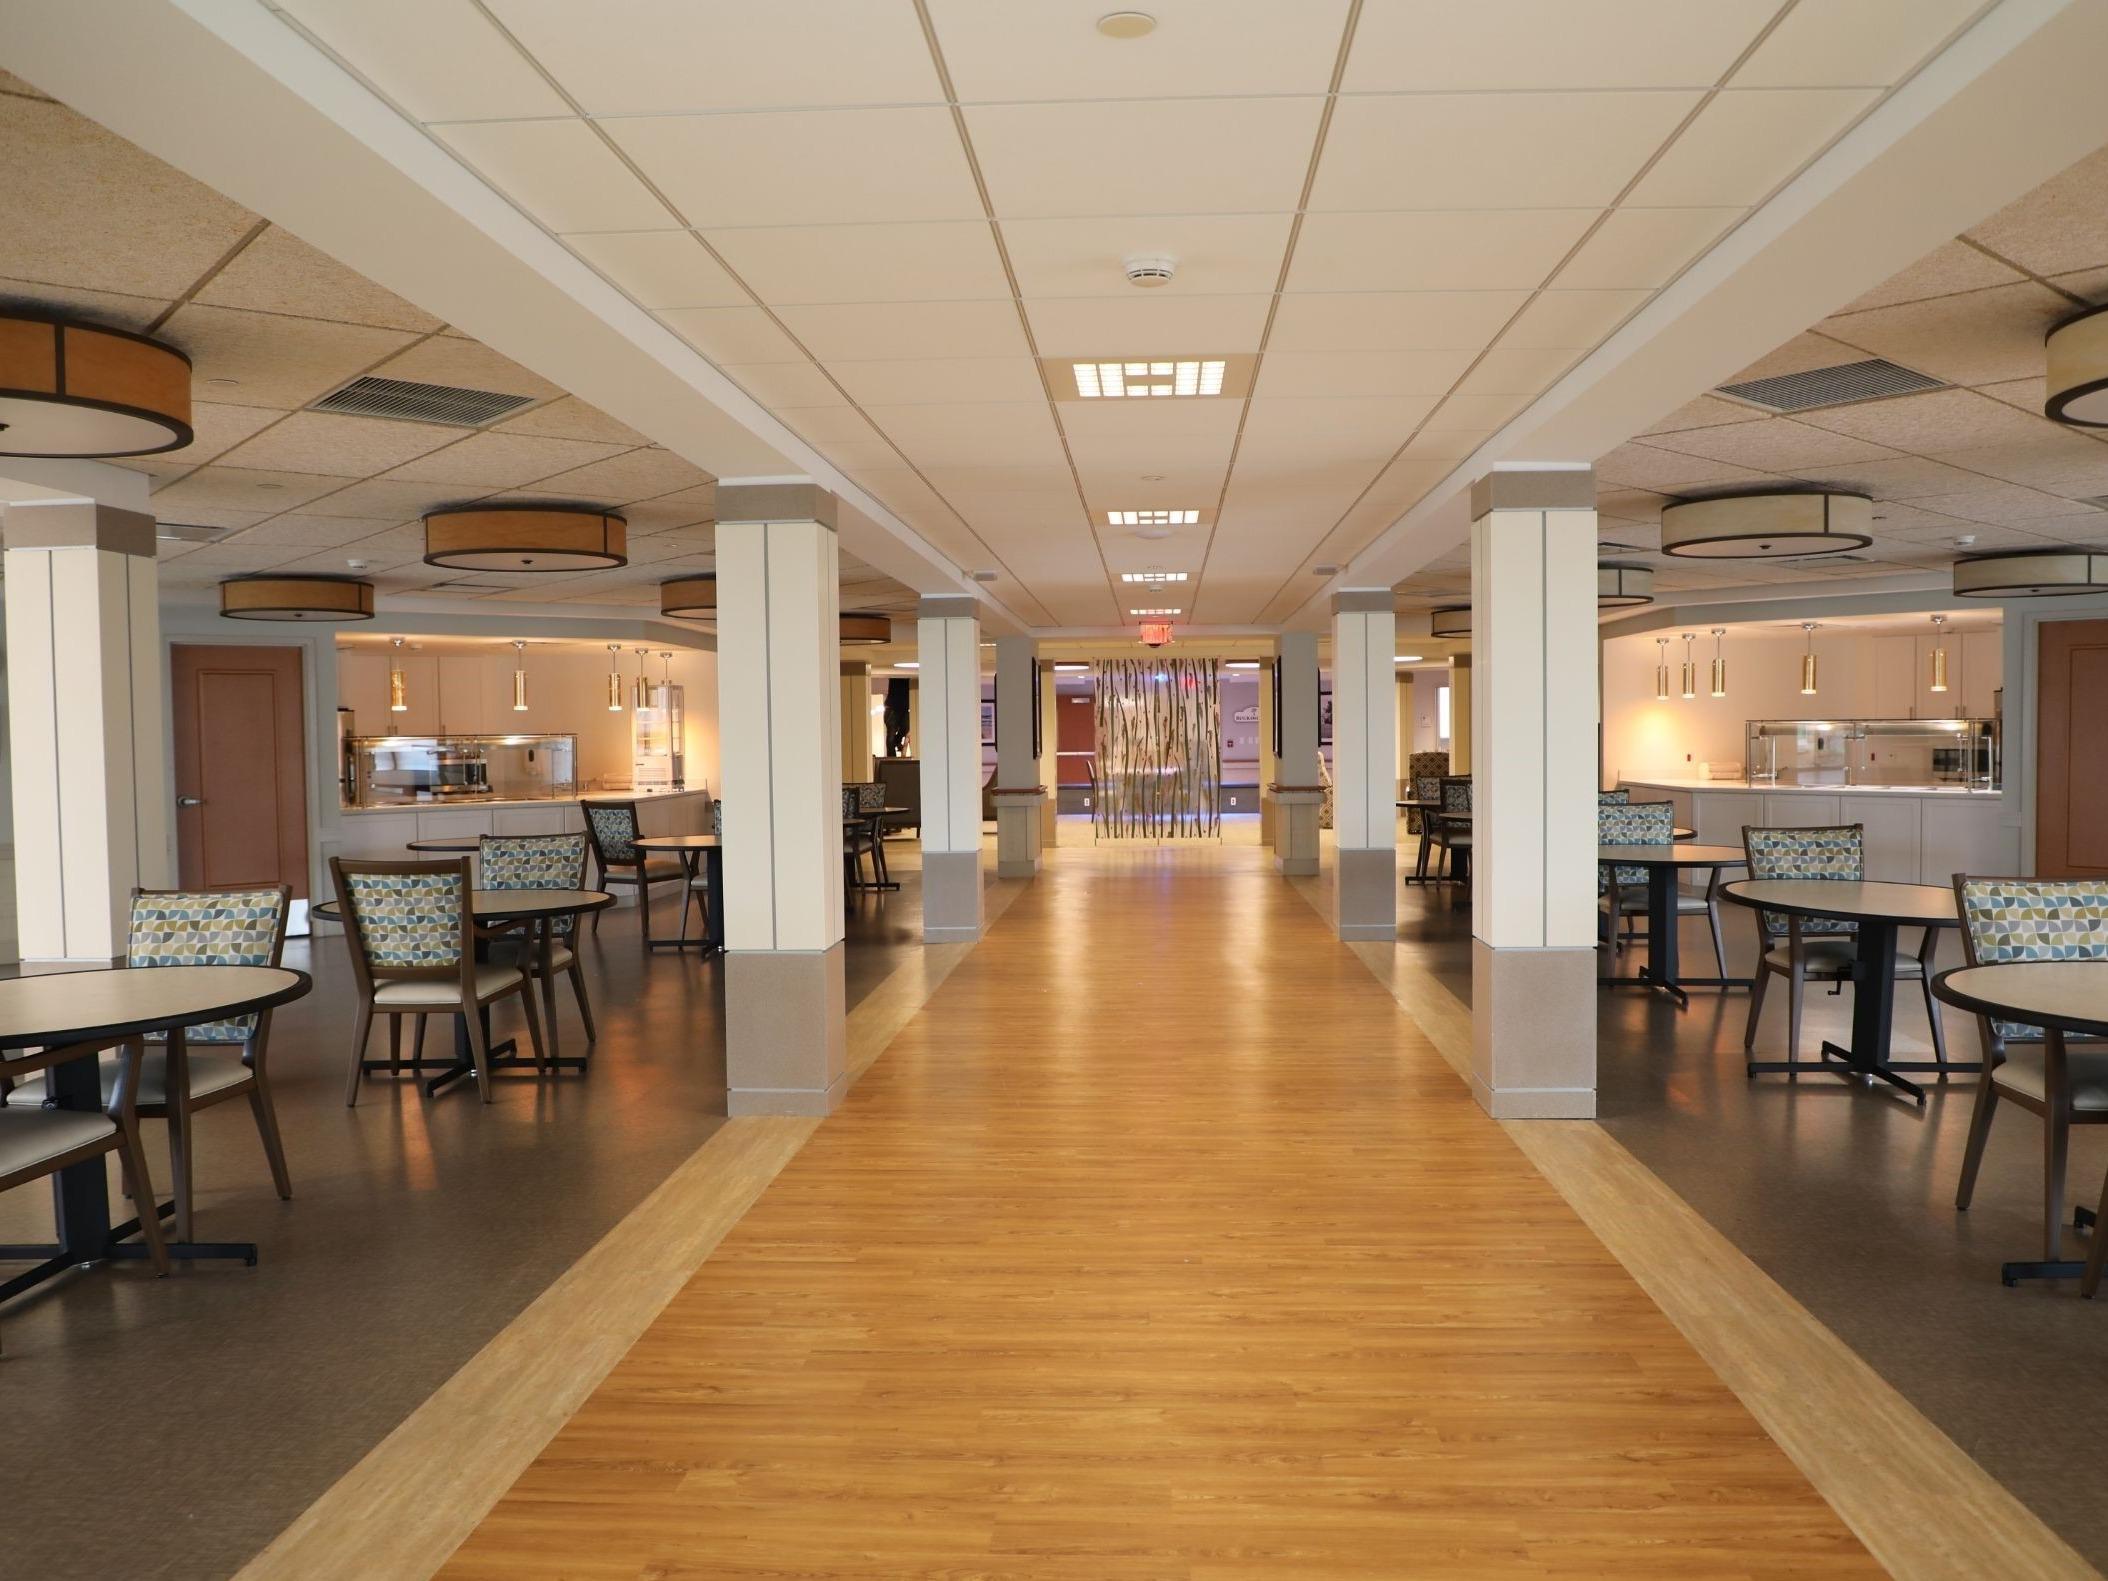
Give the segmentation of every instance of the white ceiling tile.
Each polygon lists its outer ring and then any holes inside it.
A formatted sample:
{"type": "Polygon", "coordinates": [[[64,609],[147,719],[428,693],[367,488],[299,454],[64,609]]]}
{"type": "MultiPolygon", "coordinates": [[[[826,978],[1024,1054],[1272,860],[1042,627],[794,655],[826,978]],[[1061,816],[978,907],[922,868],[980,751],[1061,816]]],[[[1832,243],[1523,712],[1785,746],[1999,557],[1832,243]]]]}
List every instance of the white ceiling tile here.
{"type": "Polygon", "coordinates": [[[1049,464],[1060,455],[1059,440],[1045,402],[1027,403],[965,403],[867,407],[868,417],[915,462],[935,466],[985,463],[1009,465],[1049,464]]]}
{"type": "MultiPolygon", "coordinates": [[[[1346,442],[1358,453],[1395,450],[1429,414],[1435,403],[1430,398],[1415,396],[1360,398],[1310,398],[1254,396],[1244,429],[1247,440],[1306,441],[1333,436],[1346,442]]],[[[1244,473],[1244,459],[1240,456],[1238,471],[1244,473]]]]}
{"type": "Polygon", "coordinates": [[[1057,464],[1040,467],[1002,467],[972,466],[932,468],[927,473],[930,482],[949,496],[1016,494],[1065,494],[1072,498],[1074,485],[1067,465],[1057,464]]]}
{"type": "Polygon", "coordinates": [[[1826,466],[1886,459],[1894,453],[1868,441],[1780,417],[1757,422],[1728,424],[1654,436],[1649,443],[1658,448],[1774,472],[1790,472],[1806,466],[1826,466]]]}
{"type": "Polygon", "coordinates": [[[1458,392],[1444,398],[1430,426],[1443,429],[1454,428],[1489,430],[1505,422],[1523,409],[1531,397],[1527,395],[1488,392],[1476,393],[1458,392]]]}
{"type": "Polygon", "coordinates": [[[1983,6],[1983,0],[1799,0],[1732,79],[1737,87],[1772,87],[1895,84],[1983,6]]]}
{"type": "Polygon", "coordinates": [[[771,362],[794,363],[808,360],[795,342],[766,310],[754,306],[665,310],[655,315],[669,328],[712,361],[722,365],[771,362]]]}
{"type": "Polygon", "coordinates": [[[779,304],[1009,299],[1009,287],[987,222],[976,220],[956,222],[712,230],[707,239],[764,302],[779,304]]]}
{"type": "Polygon", "coordinates": [[[180,308],[165,325],[162,336],[192,357],[194,378],[202,388],[218,378],[236,381],[218,391],[227,400],[250,406],[290,408],[305,405],[410,344],[414,337],[407,332],[193,304],[180,308]]]}
{"type": "Polygon", "coordinates": [[[847,409],[848,399],[818,367],[808,361],[761,363],[724,363],[719,368],[757,401],[779,414],[787,409],[847,409]]]}
{"type": "Polygon", "coordinates": [[[1234,398],[1065,403],[1061,409],[1061,426],[1070,437],[1126,437],[1145,442],[1180,440],[1198,435],[1227,442],[1235,436],[1244,403],[1234,398]]]}
{"type": "Polygon", "coordinates": [[[1760,201],[1824,148],[1880,97],[1874,89],[1818,89],[1723,92],[1714,97],[1634,188],[1626,203],[1646,207],[1750,206],[1760,201]]]}
{"type": "Polygon", "coordinates": [[[1838,311],[1845,314],[2017,282],[2023,275],[1960,239],[1945,244],[1838,311]]]}
{"type": "Polygon", "coordinates": [[[1556,284],[1561,289],[1657,288],[1665,284],[1743,216],[1741,208],[1672,208],[1668,209],[1623,209],[1610,214],[1559,275],[1556,284]]]}
{"type": "Polygon", "coordinates": [[[1463,350],[1422,350],[1399,352],[1307,352],[1269,351],[1262,361],[1254,394],[1271,397],[1409,396],[1438,397],[1448,392],[1471,364],[1473,353],[1463,350]]]}
{"type": "Polygon", "coordinates": [[[1092,25],[1105,9],[1093,0],[934,0],[929,12],[961,101],[1151,98],[1173,91],[1185,97],[1320,93],[1326,91],[1342,35],[1346,0],[1310,0],[1288,7],[1271,0],[1158,0],[1149,8],[1160,26],[1143,40],[1109,40],[1092,25]]]}
{"type": "Polygon", "coordinates": [[[1331,124],[1310,205],[1313,210],[1482,209],[1608,207],[1699,100],[1696,92],[1446,94],[1342,98],[1331,124]]]}
{"type": "Polygon", "coordinates": [[[1294,208],[1305,178],[1323,101],[1318,98],[1286,97],[1225,100],[1155,100],[1096,103],[977,106],[964,113],[996,214],[1001,218],[1120,214],[1285,212],[1294,208]]]}
{"type": "Polygon", "coordinates": [[[466,437],[463,429],[443,426],[306,411],[292,413],[256,437],[227,452],[221,459],[224,465],[358,478],[368,477],[466,437]]]}
{"type": "Polygon", "coordinates": [[[1124,297],[1039,299],[1025,305],[1041,355],[1055,357],[1081,357],[1219,354],[1258,351],[1271,298],[1262,296],[1186,297],[1136,292],[1124,297]]]}
{"type": "Polygon", "coordinates": [[[669,228],[678,222],[583,120],[566,120],[461,123],[435,128],[435,134],[500,191],[552,231],[561,233],[669,228]]]}
{"type": "Polygon", "coordinates": [[[1486,289],[1537,288],[1598,215],[1594,209],[1551,209],[1506,212],[1478,211],[1313,214],[1305,218],[1287,288],[1293,292],[1464,291],[1486,289]]]}
{"type": "Polygon", "coordinates": [[[926,303],[817,305],[785,307],[781,317],[820,361],[957,357],[1023,357],[1029,354],[1015,305],[1007,300],[926,303]]]}
{"type": "Polygon", "coordinates": [[[1778,11],[1776,0],[1602,0],[1580,5],[1531,0],[1365,0],[1343,86],[1348,92],[1399,91],[1703,87],[1714,83],[1778,11]]]}
{"type": "Polygon", "coordinates": [[[1572,348],[1516,348],[1503,346],[1489,350],[1465,376],[1458,387],[1462,395],[1535,395],[1546,389],[1583,354],[1572,348]]]}
{"type": "Polygon", "coordinates": [[[1229,436],[1193,435],[1160,438],[1101,433],[1071,434],[1068,446],[1078,468],[1092,486],[1113,482],[1133,483],[1146,474],[1199,474],[1212,480],[1213,487],[1219,488],[1222,474],[1229,463],[1232,442],[1229,436]]]}
{"type": "Polygon", "coordinates": [[[854,400],[863,405],[895,405],[969,401],[1018,402],[1044,400],[1045,392],[1036,364],[1029,358],[933,358],[913,360],[846,361],[829,365],[829,370],[854,400]]]}
{"type": "Polygon", "coordinates": [[[474,434],[457,444],[401,465],[389,474],[390,480],[451,484],[491,489],[516,488],[614,452],[615,446],[529,435],[484,432],[474,434]]]}
{"type": "Polygon", "coordinates": [[[2041,372],[2043,365],[2042,341],[2047,328],[2073,312],[2069,301],[2041,284],[2027,282],[1838,316],[1822,321],[1823,334],[1950,383],[1975,384],[2014,380],[2041,372]]]}
{"type": "Polygon", "coordinates": [[[376,285],[281,228],[273,225],[259,234],[201,288],[192,300],[208,304],[423,332],[441,329],[442,321],[376,285]]]}
{"type": "Polygon", "coordinates": [[[1530,300],[1527,290],[1372,293],[1354,292],[1292,294],[1281,297],[1268,343],[1269,351],[1358,351],[1444,349],[1479,350],[1530,300]]]}
{"type": "Polygon", "coordinates": [[[2040,275],[2057,275],[2108,265],[2108,233],[2100,218],[2108,209],[2108,148],[2092,154],[1969,230],[1967,234],[2001,256],[2040,275]]]}
{"type": "Polygon", "coordinates": [[[585,261],[646,309],[741,306],[750,304],[749,296],[694,235],[686,231],[651,230],[578,234],[561,238],[585,261]]]}
{"type": "Polygon", "coordinates": [[[1594,349],[1649,298],[1650,292],[1638,289],[1620,290],[1558,290],[1539,293],[1500,338],[1499,347],[1510,350],[1594,349]]]}
{"type": "Polygon", "coordinates": [[[277,0],[277,6],[319,37],[324,45],[419,121],[567,115],[563,99],[497,31],[471,0],[277,0]]]}
{"type": "Polygon", "coordinates": [[[1292,217],[1286,213],[1062,219],[1011,219],[1001,225],[1003,240],[1024,297],[1102,296],[1127,289],[1123,266],[1129,257],[1171,257],[1177,270],[1169,283],[1149,288],[1153,294],[1206,295],[1271,292],[1279,276],[1292,217]]]}
{"type": "Polygon", "coordinates": [[[617,12],[568,0],[492,0],[491,11],[590,114],[756,109],[802,106],[937,102],[942,95],[926,41],[912,7],[903,4],[755,5],[742,0],[625,0],[617,12]]]}
{"type": "Polygon", "coordinates": [[[938,107],[900,107],[606,120],[602,125],[697,228],[917,222],[981,218],[983,210],[949,111],[938,107]]]}

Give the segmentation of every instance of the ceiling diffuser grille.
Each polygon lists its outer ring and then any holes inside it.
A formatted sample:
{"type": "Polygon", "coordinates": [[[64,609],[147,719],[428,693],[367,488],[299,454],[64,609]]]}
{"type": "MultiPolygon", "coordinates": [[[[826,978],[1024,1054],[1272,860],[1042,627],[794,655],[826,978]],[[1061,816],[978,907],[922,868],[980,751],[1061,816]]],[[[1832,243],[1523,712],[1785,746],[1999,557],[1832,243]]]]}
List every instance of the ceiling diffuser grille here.
{"type": "Polygon", "coordinates": [[[1717,393],[1776,412],[1795,412],[1916,393],[1944,387],[1942,382],[1877,357],[1847,364],[1722,386],[1717,393]]]}
{"type": "Polygon", "coordinates": [[[358,378],[315,403],[313,410],[475,428],[533,403],[533,397],[369,376],[358,378]]]}

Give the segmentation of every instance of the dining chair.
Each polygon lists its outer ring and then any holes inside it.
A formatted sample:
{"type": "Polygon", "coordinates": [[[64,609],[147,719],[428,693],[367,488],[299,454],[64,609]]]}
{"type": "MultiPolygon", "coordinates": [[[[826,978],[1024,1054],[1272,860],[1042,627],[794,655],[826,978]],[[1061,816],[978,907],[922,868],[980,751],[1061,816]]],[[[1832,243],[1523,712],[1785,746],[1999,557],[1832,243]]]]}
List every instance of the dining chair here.
{"type": "MultiPolygon", "coordinates": [[[[1984,1078],[1978,1086],[1956,1197],[1957,1210],[1969,1209],[1995,1111],[2003,1099],[2039,1116],[2045,1123],[2044,1202],[2050,1260],[2056,1260],[2061,1236],[2070,1126],[2108,1123],[2108,1040],[2046,1035],[2042,1028],[1977,1016],[1986,1056],[1984,1078]]],[[[2023,961],[2108,959],[2108,882],[2098,878],[2058,880],[1957,876],[1953,879],[1965,962],[1971,966],[2023,961]]],[[[2100,1277],[2098,1261],[2090,1256],[2084,1294],[2092,1295],[2100,1277]]],[[[2097,1220],[2094,1232],[2097,1242],[2108,1230],[2097,1220]]],[[[2104,1183],[2102,1212],[2108,1212],[2108,1183],[2104,1183]]]]}
{"type": "Polygon", "coordinates": [[[346,1106],[355,1105],[368,1062],[364,1056],[376,1013],[392,1018],[391,1049],[399,1048],[400,1021],[406,1015],[447,1014],[461,1016],[482,1100],[488,1104],[493,1096],[485,1010],[499,999],[518,994],[538,1067],[546,1069],[540,1023],[527,975],[516,965],[477,959],[468,857],[451,860],[406,863],[331,858],[332,880],[347,937],[359,1001],[346,1092],[346,1106]]]}
{"type": "MultiPolygon", "coordinates": [[[[1419,833],[1419,841],[1415,861],[1414,877],[1416,882],[1425,882],[1431,853],[1433,848],[1432,834],[1435,818],[1432,810],[1425,808],[1409,809],[1409,830],[1419,833]]],[[[1415,775],[1411,783],[1412,799],[1423,804],[1438,804],[1441,797],[1441,784],[1447,763],[1447,754],[1438,754],[1444,759],[1443,772],[1415,775]]]]}
{"type": "MultiPolygon", "coordinates": [[[[650,918],[651,885],[683,879],[686,869],[675,859],[648,856],[635,847],[639,832],[637,805],[634,801],[584,803],[587,832],[603,888],[635,888],[640,910],[641,936],[647,943],[653,936],[650,918]]],[[[601,912],[593,912],[593,930],[597,936],[601,912]]]]}
{"type": "MultiPolygon", "coordinates": [[[[194,1200],[193,1116],[201,1110],[246,1096],[278,1197],[289,1201],[292,1192],[267,1066],[271,1011],[198,1024],[146,1039],[133,1103],[139,1119],[167,1122],[177,1239],[192,1239],[194,1200]],[[179,1038],[187,1080],[172,1087],[168,1073],[179,1038]]],[[[132,890],[125,967],[135,969],[209,965],[275,967],[281,964],[291,898],[289,885],[205,890],[132,890]]],[[[4,1098],[9,1105],[41,1105],[47,1093],[44,1079],[13,1083],[4,1098]]],[[[122,1061],[107,1054],[99,1065],[104,1102],[113,1094],[122,1061]]]]}
{"type": "MultiPolygon", "coordinates": [[[[1806,982],[1815,981],[1841,985],[1852,980],[1855,968],[1857,923],[1847,919],[1781,915],[1759,909],[1760,953],[1745,1036],[1745,1050],[1753,1050],[1769,977],[1784,976],[1789,984],[1788,1060],[1798,1060],[1806,982]]],[[[1789,879],[1859,882],[1864,880],[1863,825],[1787,828],[1743,827],[1743,841],[1750,880],[1789,879]]],[[[1917,954],[1896,954],[1895,978],[1920,982],[1937,1061],[1944,1075],[1947,1059],[1942,1020],[1931,987],[1939,930],[1927,927],[1917,954]]]]}
{"type": "Polygon", "coordinates": [[[1629,803],[1631,795],[1629,788],[1620,787],[1616,789],[1598,791],[1599,805],[1612,805],[1629,803]]]}
{"type": "MultiPolygon", "coordinates": [[[[1669,802],[1598,801],[1599,844],[1673,845],[1675,807],[1669,802]]],[[[1617,865],[1614,872],[1599,865],[1599,909],[1605,917],[1606,936],[1616,954],[1632,937],[1632,918],[1648,914],[1649,872],[1644,866],[1617,865]],[[1618,932],[1621,918],[1626,930],[1622,941],[1618,932]]],[[[1705,894],[1695,895],[1676,889],[1675,917],[1704,915],[1708,918],[1719,976],[1725,979],[1724,944],[1719,894],[1720,869],[1709,869],[1705,894]]]]}
{"type": "Polygon", "coordinates": [[[1449,815],[1472,812],[1472,779],[1468,776],[1442,776],[1439,782],[1440,811],[1432,815],[1431,846],[1441,854],[1448,873],[1453,875],[1455,854],[1461,850],[1468,859],[1473,840],[1470,820],[1456,818],[1449,815]]]}
{"type": "Polygon", "coordinates": [[[859,787],[851,782],[842,785],[843,847],[845,886],[851,889],[864,887],[862,859],[867,852],[871,854],[875,879],[877,866],[875,825],[865,819],[859,787]]]}
{"type": "MultiPolygon", "coordinates": [[[[1433,800],[1437,792],[1422,793],[1421,786],[1438,784],[1440,777],[1450,772],[1450,754],[1446,751],[1432,750],[1409,753],[1407,765],[1407,782],[1412,800],[1433,800]]],[[[1410,834],[1423,833],[1424,821],[1419,808],[1407,808],[1406,832],[1410,834]]]]}
{"type": "MultiPolygon", "coordinates": [[[[572,832],[547,835],[508,836],[482,835],[479,847],[478,887],[487,890],[583,888],[588,853],[586,834],[572,832]]],[[[550,1042],[556,1042],[556,975],[568,975],[589,1045],[598,1041],[582,965],[574,948],[578,914],[569,912],[549,919],[550,947],[546,977],[541,952],[526,934],[521,935],[520,967],[539,984],[550,1042]]]]}

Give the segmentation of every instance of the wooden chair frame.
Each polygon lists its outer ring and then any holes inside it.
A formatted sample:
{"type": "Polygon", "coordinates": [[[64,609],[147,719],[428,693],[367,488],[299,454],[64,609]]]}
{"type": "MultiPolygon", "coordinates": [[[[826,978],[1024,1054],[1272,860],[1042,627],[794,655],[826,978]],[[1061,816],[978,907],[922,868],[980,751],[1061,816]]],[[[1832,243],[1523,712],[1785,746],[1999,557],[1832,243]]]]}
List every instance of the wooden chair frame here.
{"type": "MultiPolygon", "coordinates": [[[[599,872],[599,888],[633,887],[637,889],[640,914],[640,933],[648,954],[654,937],[650,919],[650,894],[652,884],[680,882],[686,878],[680,867],[673,873],[646,878],[652,855],[641,852],[629,859],[610,859],[602,845],[599,834],[591,818],[581,807],[588,846],[599,872]]],[[[635,801],[597,801],[598,806],[627,808],[634,838],[642,835],[638,805],[635,801]]],[[[602,913],[597,909],[593,914],[593,931],[597,935],[602,913]]],[[[687,914],[684,897],[683,918],[687,914]]]]}

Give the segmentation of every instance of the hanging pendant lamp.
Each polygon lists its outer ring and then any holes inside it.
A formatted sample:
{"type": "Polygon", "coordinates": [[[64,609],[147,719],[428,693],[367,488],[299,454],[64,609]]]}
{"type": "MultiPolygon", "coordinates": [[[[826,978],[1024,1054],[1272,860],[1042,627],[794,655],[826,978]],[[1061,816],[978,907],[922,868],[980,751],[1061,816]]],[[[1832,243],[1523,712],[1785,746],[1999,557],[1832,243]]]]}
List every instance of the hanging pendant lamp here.
{"type": "Polygon", "coordinates": [[[320,623],[349,622],[374,619],[374,584],[357,578],[322,575],[261,575],[228,579],[220,584],[220,613],[222,618],[320,623]]]}
{"type": "Polygon", "coordinates": [[[1948,617],[1942,614],[1934,614],[1930,618],[1934,628],[1935,646],[1931,655],[1928,691],[1934,693],[1944,693],[1948,691],[1948,658],[1944,643],[1944,627],[1948,617]]]}
{"type": "Polygon", "coordinates": [[[1952,590],[1957,597],[2004,599],[2108,593],[2108,552],[2054,549],[1986,553],[1956,561],[1953,568],[1952,590]]]}
{"type": "Polygon", "coordinates": [[[715,573],[698,573],[663,581],[659,586],[662,615],[671,617],[714,618],[717,608],[717,587],[715,573]]]}
{"type": "Polygon", "coordinates": [[[625,518],[588,507],[519,504],[515,505],[477,505],[428,513],[424,519],[426,544],[425,563],[453,569],[537,573],[601,569],[627,565],[625,518]]]}
{"type": "Polygon", "coordinates": [[[891,641],[892,627],[890,618],[882,614],[866,612],[842,612],[839,616],[839,642],[845,646],[879,645],[891,641]]]}
{"type": "Polygon", "coordinates": [[[1713,628],[1710,634],[1714,636],[1716,643],[1716,652],[1711,664],[1711,687],[1710,694],[1714,699],[1727,697],[1726,678],[1727,674],[1722,645],[1726,632],[1725,628],[1713,628]]]}
{"type": "Polygon", "coordinates": [[[1685,649],[1681,675],[1682,686],[1681,695],[1684,700],[1693,700],[1696,696],[1696,670],[1692,647],[1694,635],[1686,632],[1682,637],[1685,649]]]}
{"type": "Polygon", "coordinates": [[[1599,562],[1598,567],[1598,608],[1636,607],[1653,602],[1654,569],[1647,566],[1614,562],[1599,562]]]}
{"type": "Polygon", "coordinates": [[[524,666],[524,640],[516,639],[512,643],[516,651],[516,666],[513,678],[513,711],[522,712],[528,711],[527,675],[524,666]]]}
{"type": "Polygon", "coordinates": [[[157,454],[192,444],[191,360],[176,348],[142,335],[69,320],[0,312],[0,455],[49,458],[110,458],[157,454]]]}
{"type": "Polygon", "coordinates": [[[1658,658],[1655,674],[1656,696],[1657,701],[1667,701],[1670,695],[1667,651],[1669,638],[1657,638],[1658,658]]]}
{"type": "Polygon", "coordinates": [[[1825,491],[1745,494],[1679,501],[1663,507],[1661,514],[1661,547],[1664,554],[1687,557],[1748,559],[1837,553],[1865,547],[1872,542],[1870,497],[1825,491]]]}
{"type": "Polygon", "coordinates": [[[623,685],[619,670],[620,643],[608,643],[607,647],[610,654],[610,669],[607,679],[607,712],[623,712],[623,685]]]}
{"type": "Polygon", "coordinates": [[[2108,313],[2096,306],[2061,322],[2050,330],[2045,339],[2046,392],[2045,415],[2058,422],[2081,427],[2108,427],[2108,313]]]}
{"type": "Polygon", "coordinates": [[[401,655],[404,644],[404,638],[396,637],[391,639],[392,643],[389,677],[389,711],[396,713],[406,712],[408,708],[405,676],[401,666],[401,655]]]}
{"type": "Polygon", "coordinates": [[[1807,644],[1801,666],[1801,677],[1800,694],[1806,696],[1818,695],[1818,661],[1813,645],[1813,632],[1819,627],[1813,622],[1802,622],[1807,644]]]}
{"type": "Polygon", "coordinates": [[[1465,637],[1471,634],[1471,607],[1467,605],[1437,607],[1430,611],[1430,635],[1437,637],[1465,637]]]}

